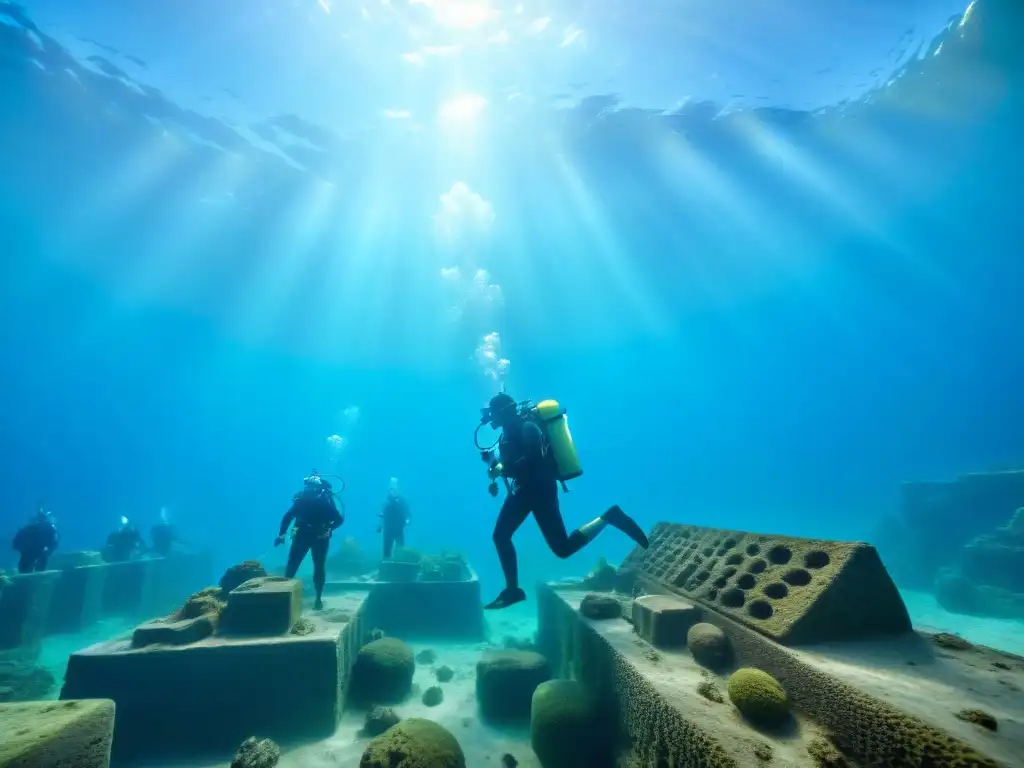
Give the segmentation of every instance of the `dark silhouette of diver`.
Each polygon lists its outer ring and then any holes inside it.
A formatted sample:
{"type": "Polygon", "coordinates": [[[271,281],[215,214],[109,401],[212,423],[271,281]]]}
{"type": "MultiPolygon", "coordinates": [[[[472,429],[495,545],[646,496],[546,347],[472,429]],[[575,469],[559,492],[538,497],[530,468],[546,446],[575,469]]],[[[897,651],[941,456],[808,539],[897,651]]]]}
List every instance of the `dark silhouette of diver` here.
{"type": "Polygon", "coordinates": [[[390,559],[395,546],[401,548],[405,546],[404,532],[411,519],[408,503],[394,486],[389,491],[384,505],[379,515],[381,519],[381,524],[377,531],[383,533],[383,553],[384,559],[390,559]]]}
{"type": "Polygon", "coordinates": [[[166,509],[161,509],[160,514],[160,520],[152,526],[151,531],[152,550],[157,554],[163,557],[168,556],[173,550],[175,543],[180,541],[177,535],[174,525],[170,522],[169,515],[166,509]]]}
{"type": "Polygon", "coordinates": [[[51,513],[41,504],[33,519],[18,531],[13,540],[12,545],[13,549],[19,553],[18,572],[23,574],[42,571],[46,570],[48,558],[57,547],[59,540],[58,533],[51,513]]]}
{"type": "Polygon", "coordinates": [[[146,551],[146,545],[137,527],[126,518],[122,516],[117,530],[108,535],[106,545],[101,553],[102,560],[109,563],[129,561],[136,551],[142,552],[146,551]]]}
{"type": "Polygon", "coordinates": [[[304,489],[293,497],[293,503],[282,519],[278,536],[275,540],[275,546],[283,544],[289,527],[294,522],[292,538],[285,574],[287,578],[294,578],[308,551],[312,555],[314,570],[313,580],[316,593],[314,610],[322,610],[322,593],[326,579],[325,566],[331,534],[345,521],[335,504],[331,483],[315,473],[304,479],[304,489]]]}
{"type": "MultiPolygon", "coordinates": [[[[524,600],[526,595],[519,585],[517,558],[511,537],[532,512],[550,550],[559,558],[568,558],[588,544],[608,525],[618,529],[646,549],[649,541],[641,527],[615,504],[602,515],[567,534],[560,508],[558,494],[559,483],[557,471],[548,450],[547,439],[540,426],[520,412],[516,400],[503,392],[490,399],[487,415],[493,426],[501,430],[497,461],[492,463],[492,479],[501,474],[507,481],[508,493],[501,508],[493,533],[493,539],[507,585],[495,600],[485,607],[489,609],[501,609],[524,600]]],[[[492,495],[497,493],[496,485],[492,484],[492,495]]],[[[484,452],[485,460],[490,461],[489,452],[484,452]]]]}

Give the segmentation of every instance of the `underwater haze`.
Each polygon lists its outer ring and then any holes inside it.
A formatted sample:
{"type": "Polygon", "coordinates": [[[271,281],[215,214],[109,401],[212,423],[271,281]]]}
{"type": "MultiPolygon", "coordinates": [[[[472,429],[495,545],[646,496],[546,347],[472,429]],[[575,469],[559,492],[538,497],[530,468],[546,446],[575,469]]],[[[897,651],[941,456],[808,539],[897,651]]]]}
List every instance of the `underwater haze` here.
{"type": "MultiPolygon", "coordinates": [[[[212,548],[221,567],[248,558],[283,558],[272,546],[281,516],[311,470],[344,477],[345,534],[377,548],[376,517],[394,477],[411,508],[410,547],[464,552],[490,595],[503,586],[491,537],[498,509],[472,437],[483,405],[503,387],[516,399],[556,399],[565,407],[584,471],[561,501],[570,530],[617,503],[649,530],[658,520],[821,538],[867,539],[899,504],[900,483],[1024,465],[1024,346],[1021,335],[1024,137],[1022,10],[1013,0],[703,2],[400,0],[133,3],[42,1],[0,7],[0,518],[11,536],[42,501],[54,510],[65,550],[97,549],[124,514],[146,531],[165,507],[189,544],[212,548]]],[[[599,555],[620,562],[633,543],[611,531],[571,561],[555,558],[530,520],[516,536],[523,583],[586,573],[599,555]]]]}

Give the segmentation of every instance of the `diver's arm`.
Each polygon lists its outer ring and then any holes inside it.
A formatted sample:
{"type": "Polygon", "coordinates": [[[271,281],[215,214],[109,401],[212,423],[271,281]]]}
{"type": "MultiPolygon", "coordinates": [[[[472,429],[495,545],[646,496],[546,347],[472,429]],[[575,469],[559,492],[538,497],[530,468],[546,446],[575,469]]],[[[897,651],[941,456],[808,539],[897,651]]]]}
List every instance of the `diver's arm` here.
{"type": "Polygon", "coordinates": [[[279,530],[279,537],[284,537],[286,534],[289,527],[296,516],[296,504],[293,504],[285,514],[282,519],[279,530]]]}
{"type": "Polygon", "coordinates": [[[344,523],[344,518],[341,514],[332,498],[329,502],[331,509],[331,517],[329,523],[329,530],[333,531],[339,527],[344,523]]]}

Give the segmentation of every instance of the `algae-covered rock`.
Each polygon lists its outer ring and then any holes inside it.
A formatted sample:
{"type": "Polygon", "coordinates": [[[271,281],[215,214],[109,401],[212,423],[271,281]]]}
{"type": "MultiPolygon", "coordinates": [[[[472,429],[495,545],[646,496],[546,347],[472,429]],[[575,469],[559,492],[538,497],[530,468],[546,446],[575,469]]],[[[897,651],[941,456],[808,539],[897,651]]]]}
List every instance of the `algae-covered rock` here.
{"type": "Polygon", "coordinates": [[[448,682],[452,680],[454,676],[454,672],[448,665],[442,665],[434,670],[434,673],[437,680],[442,683],[448,682]]]}
{"type": "Polygon", "coordinates": [[[415,660],[418,663],[427,665],[432,664],[436,661],[437,656],[435,651],[431,649],[424,649],[416,653],[415,660]]]}
{"type": "Polygon", "coordinates": [[[713,669],[719,669],[727,665],[731,660],[732,654],[730,641],[721,629],[714,625],[702,622],[694,625],[687,631],[687,646],[696,661],[703,666],[713,669]]]}
{"type": "Polygon", "coordinates": [[[982,710],[976,709],[965,709],[956,713],[957,718],[977,725],[992,731],[998,731],[998,721],[994,716],[982,710]]]}
{"type": "Polygon", "coordinates": [[[545,657],[536,652],[508,650],[487,652],[478,662],[476,673],[476,693],[482,717],[492,721],[525,720],[530,716],[532,698],[537,686],[551,678],[550,665],[545,657]]]}
{"type": "Polygon", "coordinates": [[[566,766],[592,766],[600,764],[608,746],[601,738],[603,731],[598,720],[593,701],[579,682],[570,680],[549,680],[539,685],[532,696],[530,722],[531,744],[543,768],[562,768],[566,766]]]}
{"type": "Polygon", "coordinates": [[[203,616],[219,616],[226,604],[222,599],[222,593],[220,589],[215,587],[209,587],[190,596],[178,610],[170,617],[172,621],[177,621],[197,618],[203,616]]]}
{"type": "Polygon", "coordinates": [[[315,622],[308,618],[304,617],[298,619],[292,628],[289,634],[303,636],[315,633],[317,629],[315,622]]]}
{"type": "Polygon", "coordinates": [[[366,715],[363,729],[363,733],[370,736],[375,736],[379,735],[400,722],[402,720],[391,707],[374,706],[368,711],[366,715]]]}
{"type": "Polygon", "coordinates": [[[592,593],[584,596],[580,606],[580,613],[587,618],[598,620],[615,619],[620,618],[622,614],[621,602],[612,596],[592,593]]]}
{"type": "Polygon", "coordinates": [[[422,702],[427,706],[431,707],[439,705],[443,702],[443,690],[438,686],[430,686],[424,693],[422,697],[422,702]]]}
{"type": "Polygon", "coordinates": [[[819,768],[847,768],[850,764],[834,745],[826,739],[821,737],[815,737],[807,745],[807,752],[819,768]]]}
{"type": "Polygon", "coordinates": [[[429,720],[413,718],[398,723],[371,741],[364,752],[358,768],[466,768],[465,756],[457,740],[448,730],[429,720]]]}
{"type": "Polygon", "coordinates": [[[249,737],[241,745],[231,763],[231,768],[274,768],[280,760],[280,749],[274,741],[264,738],[249,737]]]}
{"type": "Polygon", "coordinates": [[[743,715],[753,722],[765,724],[775,723],[785,718],[789,711],[789,703],[785,692],[780,683],[768,673],[757,668],[740,668],[730,676],[727,685],[728,694],[731,701],[743,715]]]}
{"type": "Polygon", "coordinates": [[[267,576],[267,572],[258,561],[250,560],[235,565],[228,568],[220,580],[219,585],[225,595],[246,581],[253,578],[258,578],[267,576]]]}
{"type": "Polygon", "coordinates": [[[352,678],[352,692],[356,698],[366,703],[393,703],[401,701],[410,693],[415,666],[413,650],[401,640],[385,637],[366,644],[359,650],[353,667],[352,678]]]}

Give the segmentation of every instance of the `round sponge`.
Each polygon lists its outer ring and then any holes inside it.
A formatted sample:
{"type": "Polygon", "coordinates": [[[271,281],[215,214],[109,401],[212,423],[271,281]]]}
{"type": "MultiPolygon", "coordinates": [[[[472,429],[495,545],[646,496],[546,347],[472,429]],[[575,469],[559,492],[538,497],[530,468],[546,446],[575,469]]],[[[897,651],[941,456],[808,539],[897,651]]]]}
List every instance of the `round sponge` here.
{"type": "Polygon", "coordinates": [[[592,699],[580,683],[572,680],[557,679],[544,682],[537,687],[533,695],[531,705],[531,744],[543,768],[562,768],[566,766],[592,766],[601,763],[603,741],[599,735],[608,731],[600,727],[592,699]]]}
{"type": "Polygon", "coordinates": [[[768,673],[755,668],[741,668],[731,675],[727,684],[729,698],[742,714],[750,720],[759,723],[772,723],[783,719],[789,711],[789,703],[785,692],[780,683],[768,673]]]}
{"type": "Polygon", "coordinates": [[[398,723],[371,741],[364,752],[358,768],[466,768],[464,753],[456,738],[445,728],[429,720],[413,718],[398,723]]]}
{"type": "Polygon", "coordinates": [[[405,698],[410,692],[415,666],[414,654],[411,648],[401,640],[385,637],[366,644],[359,650],[352,671],[352,692],[355,698],[365,703],[382,704],[395,703],[405,698]]]}
{"type": "Polygon", "coordinates": [[[714,625],[707,623],[697,623],[688,630],[687,637],[687,645],[695,660],[703,666],[710,668],[720,668],[728,664],[732,657],[731,646],[728,638],[721,629],[714,625]]]}

